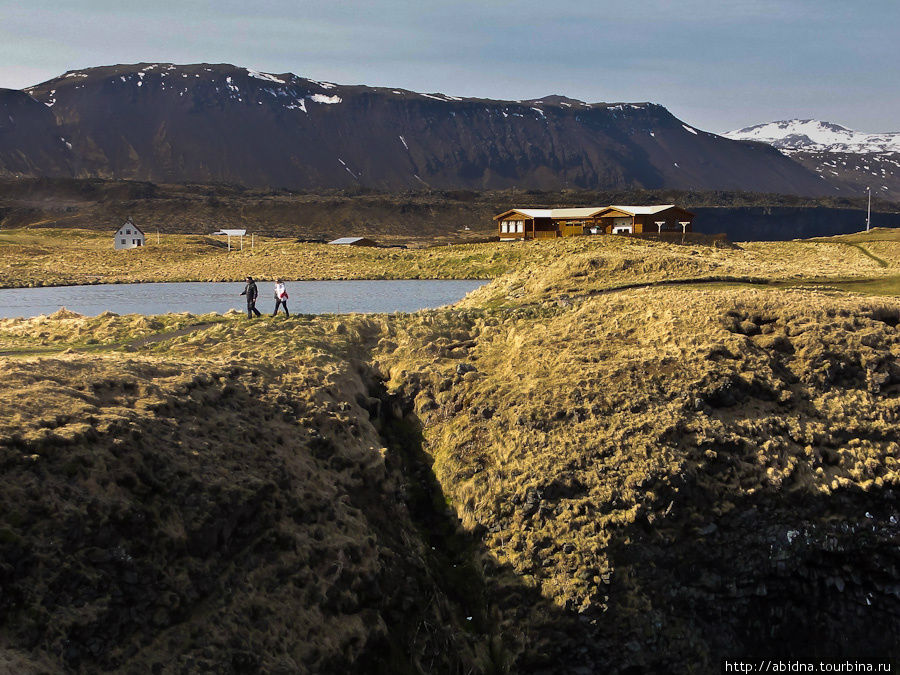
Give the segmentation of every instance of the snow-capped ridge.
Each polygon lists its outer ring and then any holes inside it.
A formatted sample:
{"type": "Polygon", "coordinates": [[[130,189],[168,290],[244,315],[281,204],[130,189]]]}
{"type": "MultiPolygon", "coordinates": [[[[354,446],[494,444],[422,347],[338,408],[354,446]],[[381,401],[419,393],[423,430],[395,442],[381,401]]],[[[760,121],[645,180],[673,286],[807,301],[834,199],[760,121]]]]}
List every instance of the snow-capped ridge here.
{"type": "Polygon", "coordinates": [[[287,84],[287,81],[279,78],[271,74],[258,71],[247,68],[246,70],[249,76],[258,79],[266,81],[274,82],[280,84],[287,84]]]}
{"type": "Polygon", "coordinates": [[[852,130],[837,124],[811,119],[792,119],[760,124],[728,132],[722,135],[733,140],[751,140],[767,143],[787,153],[798,152],[838,152],[861,154],[900,152],[900,132],[880,133],[865,133],[852,130]]]}

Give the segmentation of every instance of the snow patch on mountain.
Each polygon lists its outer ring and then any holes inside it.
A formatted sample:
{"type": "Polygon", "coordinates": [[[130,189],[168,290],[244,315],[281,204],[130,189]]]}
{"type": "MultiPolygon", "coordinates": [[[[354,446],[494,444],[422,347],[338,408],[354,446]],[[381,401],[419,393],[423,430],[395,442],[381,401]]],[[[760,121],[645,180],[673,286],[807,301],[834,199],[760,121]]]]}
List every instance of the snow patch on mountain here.
{"type": "Polygon", "coordinates": [[[308,112],[305,105],[305,101],[301,98],[296,101],[296,102],[289,104],[284,107],[287,109],[298,109],[307,114],[308,112]]]}
{"type": "Polygon", "coordinates": [[[342,102],[341,97],[337,96],[328,96],[321,94],[314,94],[309,97],[313,102],[324,104],[337,104],[342,102]]]}
{"type": "Polygon", "coordinates": [[[253,70],[251,69],[246,69],[249,76],[258,79],[262,80],[269,81],[281,84],[287,84],[287,82],[271,74],[253,70]]]}
{"type": "Polygon", "coordinates": [[[751,140],[767,143],[789,154],[793,152],[840,152],[858,154],[900,152],[900,133],[865,133],[852,130],[833,123],[816,120],[803,120],[795,119],[766,123],[728,132],[722,135],[733,140],[751,140]]]}

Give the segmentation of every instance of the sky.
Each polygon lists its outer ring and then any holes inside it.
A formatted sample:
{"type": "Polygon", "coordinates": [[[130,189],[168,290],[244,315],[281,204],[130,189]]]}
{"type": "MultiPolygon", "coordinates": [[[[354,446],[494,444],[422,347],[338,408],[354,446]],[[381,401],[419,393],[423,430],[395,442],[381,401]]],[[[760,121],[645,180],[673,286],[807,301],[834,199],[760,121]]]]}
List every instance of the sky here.
{"type": "Polygon", "coordinates": [[[590,102],[653,101],[698,128],[719,133],[758,123],[791,118],[816,118],[867,132],[900,131],[900,2],[896,0],[467,0],[442,1],[428,0],[144,0],[0,0],[0,87],[22,89],[70,70],[102,65],[145,62],[224,63],[345,84],[397,87],[421,92],[513,100],[560,94],[590,102]]]}

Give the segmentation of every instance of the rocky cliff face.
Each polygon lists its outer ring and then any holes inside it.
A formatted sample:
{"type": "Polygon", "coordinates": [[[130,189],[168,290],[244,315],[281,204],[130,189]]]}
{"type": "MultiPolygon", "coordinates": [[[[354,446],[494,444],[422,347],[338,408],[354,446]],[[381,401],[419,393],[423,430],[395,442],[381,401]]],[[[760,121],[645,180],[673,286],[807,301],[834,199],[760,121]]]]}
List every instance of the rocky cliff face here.
{"type": "Polygon", "coordinates": [[[70,175],[72,170],[72,157],[71,146],[63,136],[51,110],[18,90],[0,89],[0,174],[9,176],[58,175],[70,175]]]}
{"type": "Polygon", "coordinates": [[[73,144],[73,169],[76,175],[175,182],[221,182],[301,188],[361,186],[384,189],[436,187],[441,188],[657,188],[736,189],[816,195],[834,192],[827,182],[766,145],[736,142],[694,129],[655,104],[589,104],[556,96],[526,101],[496,101],[320,82],[286,74],[272,75],[226,65],[137,64],[75,71],[27,90],[32,97],[52,107],[61,134],[73,144]]]}

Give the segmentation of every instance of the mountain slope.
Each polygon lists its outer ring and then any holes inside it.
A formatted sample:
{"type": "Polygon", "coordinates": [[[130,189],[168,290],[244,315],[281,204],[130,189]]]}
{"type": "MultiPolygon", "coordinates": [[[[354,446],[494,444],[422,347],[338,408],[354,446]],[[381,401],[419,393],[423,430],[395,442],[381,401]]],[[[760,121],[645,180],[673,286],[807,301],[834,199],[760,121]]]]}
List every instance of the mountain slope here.
{"type": "Polygon", "coordinates": [[[798,152],[790,155],[792,159],[823,176],[828,182],[849,196],[856,195],[865,197],[866,187],[871,188],[873,199],[878,197],[895,201],[900,199],[900,152],[876,154],[864,154],[844,152],[798,152]]]}
{"type": "Polygon", "coordinates": [[[43,173],[53,175],[67,175],[70,171],[71,153],[66,141],[59,133],[52,111],[20,91],[0,88],[0,175],[11,175],[43,173]]]}
{"type": "Polygon", "coordinates": [[[900,152],[900,133],[889,133],[873,134],[854,131],[833,123],[816,120],[803,120],[795,119],[760,124],[729,132],[722,135],[735,140],[751,140],[764,142],[785,151],[827,152],[855,153],[860,154],[894,152],[900,152]]]}
{"type": "Polygon", "coordinates": [[[688,127],[658,104],[589,104],[560,97],[515,102],[474,99],[361,86],[341,86],[286,74],[271,75],[229,65],[140,64],[75,71],[27,90],[36,99],[52,107],[63,136],[70,140],[79,159],[75,175],[176,182],[195,181],[303,188],[362,186],[381,189],[435,188],[602,188],[606,187],[735,189],[806,194],[834,194],[827,182],[766,146],[740,143],[688,127]]]}
{"type": "Polygon", "coordinates": [[[854,131],[833,123],[814,120],[798,120],[794,119],[760,124],[729,132],[723,136],[736,140],[750,140],[764,142],[780,150],[805,167],[817,173],[842,193],[859,193],[871,188],[874,195],[893,200],[900,198],[900,133],[866,133],[854,131]]]}

